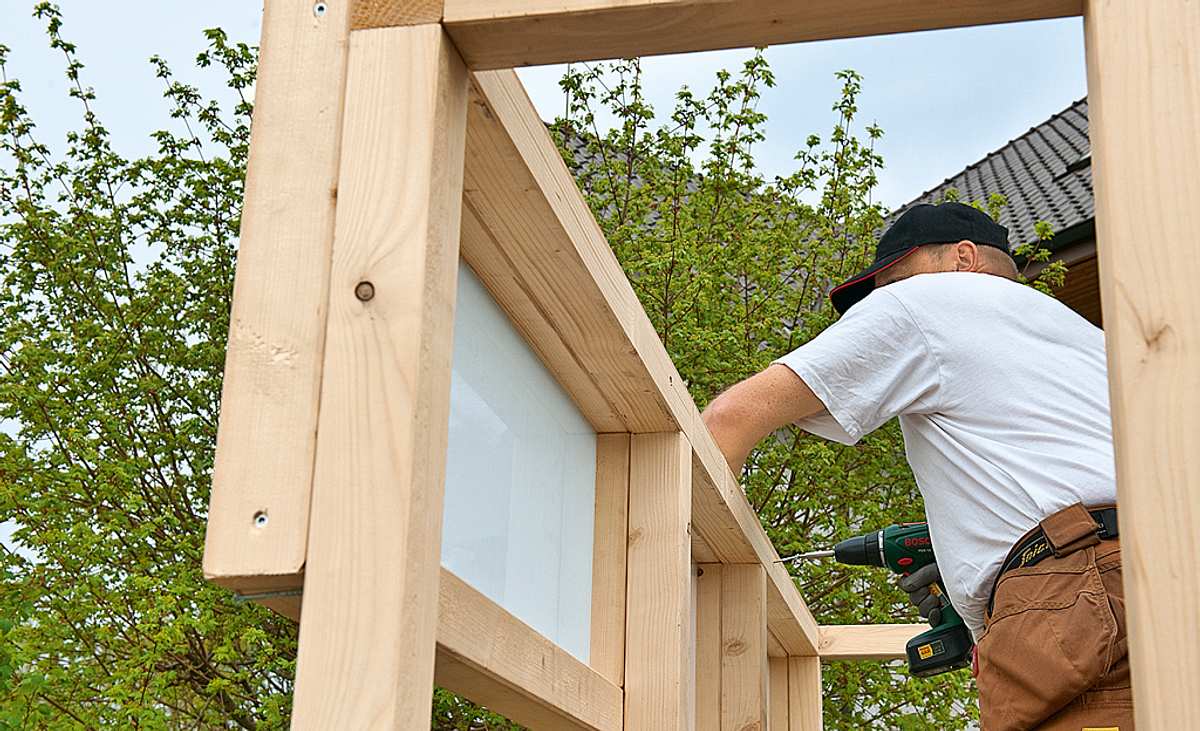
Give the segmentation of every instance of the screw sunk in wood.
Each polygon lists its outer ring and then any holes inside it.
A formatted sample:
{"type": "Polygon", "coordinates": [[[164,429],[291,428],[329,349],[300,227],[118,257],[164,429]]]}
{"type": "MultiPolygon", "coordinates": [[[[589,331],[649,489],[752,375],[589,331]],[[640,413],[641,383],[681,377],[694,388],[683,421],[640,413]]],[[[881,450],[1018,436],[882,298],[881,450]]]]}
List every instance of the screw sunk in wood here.
{"type": "Polygon", "coordinates": [[[357,284],[355,288],[355,296],[361,301],[366,302],[374,298],[375,292],[373,284],[368,281],[364,281],[357,284]]]}

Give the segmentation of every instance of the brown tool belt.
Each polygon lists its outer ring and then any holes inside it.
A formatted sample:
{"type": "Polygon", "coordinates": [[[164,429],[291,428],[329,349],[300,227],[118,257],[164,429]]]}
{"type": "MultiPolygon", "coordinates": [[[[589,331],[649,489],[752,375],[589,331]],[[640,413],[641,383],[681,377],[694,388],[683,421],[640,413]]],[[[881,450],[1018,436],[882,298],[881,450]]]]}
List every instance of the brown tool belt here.
{"type": "Polygon", "coordinates": [[[1075,505],[1054,514],[1041,523],[1038,528],[1015,545],[1002,565],[993,582],[987,606],[987,615],[991,615],[997,586],[1001,577],[1010,570],[1032,566],[1051,556],[1063,556],[1103,540],[1115,539],[1119,536],[1116,506],[1084,511],[1081,505],[1075,505]],[[1096,525],[1088,527],[1079,519],[1089,515],[1096,525]],[[1047,530],[1056,534],[1057,542],[1048,535],[1047,530]],[[1057,530],[1065,527],[1065,531],[1057,530]]]}

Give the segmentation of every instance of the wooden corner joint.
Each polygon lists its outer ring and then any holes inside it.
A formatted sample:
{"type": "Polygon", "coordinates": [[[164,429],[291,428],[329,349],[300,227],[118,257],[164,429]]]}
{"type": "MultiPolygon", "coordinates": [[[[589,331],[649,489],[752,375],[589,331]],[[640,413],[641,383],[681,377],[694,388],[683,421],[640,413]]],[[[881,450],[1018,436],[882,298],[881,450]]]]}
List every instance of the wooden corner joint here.
{"type": "Polygon", "coordinates": [[[351,30],[418,25],[442,22],[444,0],[351,0],[353,4],[351,16],[351,30]]]}

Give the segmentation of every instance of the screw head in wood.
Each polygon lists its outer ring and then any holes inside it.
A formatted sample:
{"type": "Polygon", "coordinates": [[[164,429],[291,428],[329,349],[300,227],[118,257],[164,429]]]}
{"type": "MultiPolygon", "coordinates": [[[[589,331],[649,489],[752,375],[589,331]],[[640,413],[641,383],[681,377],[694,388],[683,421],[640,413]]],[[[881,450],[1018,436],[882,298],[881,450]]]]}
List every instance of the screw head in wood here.
{"type": "Polygon", "coordinates": [[[357,284],[355,288],[355,296],[361,301],[365,302],[373,299],[375,292],[373,284],[368,281],[364,281],[357,284]]]}

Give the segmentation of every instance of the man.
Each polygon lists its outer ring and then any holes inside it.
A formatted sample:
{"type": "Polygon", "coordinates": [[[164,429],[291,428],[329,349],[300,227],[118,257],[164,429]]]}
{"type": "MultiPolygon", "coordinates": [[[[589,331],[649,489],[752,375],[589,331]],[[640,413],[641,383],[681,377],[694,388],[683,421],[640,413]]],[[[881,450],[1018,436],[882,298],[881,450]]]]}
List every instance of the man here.
{"type": "Polygon", "coordinates": [[[898,415],[909,461],[923,496],[937,564],[902,581],[925,615],[937,622],[938,599],[930,599],[928,586],[941,575],[951,600],[977,639],[976,668],[983,730],[1134,728],[1126,646],[1104,342],[1102,332],[1059,302],[1015,281],[1018,272],[1007,248],[1008,231],[971,206],[949,203],[911,207],[879,240],[874,265],[830,293],[841,319],[814,339],[717,397],[703,413],[706,423],[735,473],[759,439],[792,422],[812,433],[849,445],[898,415]]]}

